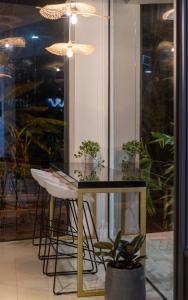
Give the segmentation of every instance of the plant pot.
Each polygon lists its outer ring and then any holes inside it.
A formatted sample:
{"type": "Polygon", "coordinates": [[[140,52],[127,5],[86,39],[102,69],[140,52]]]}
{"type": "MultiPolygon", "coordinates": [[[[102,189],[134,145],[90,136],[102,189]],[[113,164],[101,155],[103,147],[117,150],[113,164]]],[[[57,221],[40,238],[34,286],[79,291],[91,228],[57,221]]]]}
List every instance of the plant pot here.
{"type": "Polygon", "coordinates": [[[145,277],[144,270],[143,266],[139,267],[140,268],[130,270],[126,269],[118,269],[108,266],[107,269],[106,273],[105,290],[105,300],[145,300],[146,298],[145,281],[145,277]]]}

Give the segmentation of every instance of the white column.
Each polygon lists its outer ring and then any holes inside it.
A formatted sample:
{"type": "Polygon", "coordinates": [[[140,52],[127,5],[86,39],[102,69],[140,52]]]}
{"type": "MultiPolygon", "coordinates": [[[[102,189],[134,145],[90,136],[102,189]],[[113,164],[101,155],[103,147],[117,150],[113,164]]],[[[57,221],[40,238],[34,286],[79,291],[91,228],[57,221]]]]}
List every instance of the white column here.
{"type": "Polygon", "coordinates": [[[112,0],[112,7],[113,14],[112,23],[112,39],[111,47],[112,51],[111,62],[113,77],[113,89],[111,92],[111,105],[113,105],[113,110],[111,113],[111,127],[113,127],[113,143],[110,148],[113,152],[114,162],[115,167],[119,169],[122,159],[122,144],[135,139],[139,139],[140,133],[139,134],[140,128],[140,5],[129,5],[123,0],[112,0]]]}
{"type": "MultiPolygon", "coordinates": [[[[111,111],[110,127],[111,137],[110,150],[111,156],[110,163],[111,167],[117,168],[121,169],[123,156],[122,148],[122,144],[135,139],[139,140],[140,134],[140,5],[132,5],[123,0],[111,0],[111,11],[112,15],[111,22],[111,65],[111,97],[110,101],[111,111]]],[[[123,223],[125,224],[126,232],[136,232],[138,228],[138,207],[135,194],[126,195],[126,204],[121,208],[119,199],[125,197],[122,195],[111,196],[111,212],[110,216],[111,224],[111,235],[114,235],[119,228],[121,221],[123,207],[125,210],[123,223]]]]}
{"type": "MultiPolygon", "coordinates": [[[[69,106],[70,110],[69,121],[70,131],[69,135],[70,141],[70,161],[74,161],[74,153],[77,152],[79,146],[82,141],[86,139],[91,139],[100,143],[102,150],[102,155],[107,164],[108,150],[108,22],[106,19],[98,17],[83,17],[79,16],[78,24],[75,27],[75,39],[76,43],[91,44],[95,45],[95,51],[91,56],[75,55],[75,59],[70,61],[70,79],[69,106]]],[[[108,15],[108,0],[87,0],[87,3],[95,6],[99,15],[108,15]]]]}
{"type": "MultiPolygon", "coordinates": [[[[105,161],[105,165],[107,165],[108,155],[108,20],[100,17],[89,17],[85,18],[80,16],[77,24],[75,27],[75,39],[76,43],[91,44],[95,46],[95,51],[91,56],[75,55],[75,59],[70,61],[69,76],[69,135],[70,151],[69,153],[70,161],[79,161],[73,157],[78,150],[78,149],[81,142],[87,139],[96,141],[100,144],[102,157],[105,161]]],[[[104,195],[99,195],[97,198],[97,227],[101,238],[107,233],[107,202],[104,195]]],[[[87,0],[86,3],[96,6],[97,14],[104,16],[108,15],[108,0],[87,0]]]]}

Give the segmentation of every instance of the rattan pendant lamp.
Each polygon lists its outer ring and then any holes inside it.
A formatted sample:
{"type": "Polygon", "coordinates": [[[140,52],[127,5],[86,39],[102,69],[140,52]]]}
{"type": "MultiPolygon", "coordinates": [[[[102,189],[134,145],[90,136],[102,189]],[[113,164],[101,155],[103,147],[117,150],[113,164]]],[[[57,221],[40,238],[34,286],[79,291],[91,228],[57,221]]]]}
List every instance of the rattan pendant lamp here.
{"type": "Polygon", "coordinates": [[[67,0],[66,2],[62,4],[58,4],[46,5],[43,7],[38,7],[39,9],[40,14],[44,17],[48,19],[55,20],[66,17],[70,17],[70,20],[72,24],[76,24],[77,22],[77,16],[80,15],[84,17],[89,17],[94,16],[108,18],[110,17],[106,16],[102,16],[96,13],[96,8],[92,5],[85,3],[79,2],[75,0],[67,0]]]}
{"type": "Polygon", "coordinates": [[[22,37],[10,37],[6,38],[0,39],[0,48],[7,48],[12,47],[25,48],[25,39],[22,37]]]}
{"type": "Polygon", "coordinates": [[[69,18],[69,39],[68,43],[56,43],[46,48],[46,50],[53,54],[63,56],[67,56],[70,58],[74,56],[74,54],[90,55],[94,52],[95,48],[93,45],[87,44],[79,44],[71,41],[71,25],[75,25],[77,22],[77,17],[78,15],[86,17],[95,16],[103,17],[106,18],[110,18],[96,14],[96,8],[90,4],[79,2],[76,0],[68,0],[62,4],[58,4],[46,5],[43,7],[38,7],[40,14],[44,17],[51,20],[55,20],[63,18],[69,18]]]}
{"type": "Polygon", "coordinates": [[[69,20],[69,39],[68,43],[56,43],[46,48],[47,51],[53,54],[61,56],[68,56],[66,57],[71,58],[76,54],[89,55],[93,53],[95,49],[96,48],[92,45],[86,44],[79,44],[71,41],[71,23],[69,20]]]}

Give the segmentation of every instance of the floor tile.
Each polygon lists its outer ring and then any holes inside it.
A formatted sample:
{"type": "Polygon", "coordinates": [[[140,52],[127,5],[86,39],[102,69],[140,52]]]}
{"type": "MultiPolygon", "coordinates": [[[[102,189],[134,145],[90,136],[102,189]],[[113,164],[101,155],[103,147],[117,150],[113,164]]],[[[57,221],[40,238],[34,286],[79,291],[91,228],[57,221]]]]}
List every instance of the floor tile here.
{"type": "Polygon", "coordinates": [[[17,282],[16,271],[14,263],[13,264],[9,263],[1,263],[0,266],[0,284],[3,285],[12,287],[16,287],[17,286],[17,282]]]}
{"type": "MultiPolygon", "coordinates": [[[[30,241],[20,241],[18,242],[0,243],[0,284],[0,299],[5,300],[74,300],[78,299],[76,294],[57,296],[59,297],[53,295],[52,288],[53,278],[48,277],[42,274],[42,261],[39,261],[37,257],[37,247],[33,247],[30,241]]],[[[150,271],[154,270],[156,272],[153,276],[153,280],[157,280],[158,272],[159,271],[156,267],[156,261],[158,258],[157,253],[158,251],[154,248],[149,262],[150,264],[150,271]]],[[[148,283],[147,286],[147,300],[159,300],[161,299],[157,293],[153,289],[148,283]]],[[[104,297],[90,297],[89,300],[104,300],[104,297]]],[[[168,261],[168,253],[167,256],[165,251],[164,255],[163,260],[167,259],[166,263],[170,265],[171,261],[168,261]]],[[[162,250],[163,245],[156,240],[155,239],[155,243],[159,244],[162,250]]],[[[73,283],[75,286],[76,281],[74,276],[73,283]]],[[[78,298],[81,300],[86,300],[86,298],[78,298]]],[[[88,284],[92,283],[89,279],[88,284]]],[[[62,282],[66,283],[65,280],[62,282]]],[[[153,245],[152,243],[151,249],[153,245]]]]}
{"type": "MultiPolygon", "coordinates": [[[[14,287],[0,284],[0,299],[5,300],[18,300],[17,295],[17,287],[14,287]]],[[[26,300],[25,298],[24,300],[26,300]]]]}

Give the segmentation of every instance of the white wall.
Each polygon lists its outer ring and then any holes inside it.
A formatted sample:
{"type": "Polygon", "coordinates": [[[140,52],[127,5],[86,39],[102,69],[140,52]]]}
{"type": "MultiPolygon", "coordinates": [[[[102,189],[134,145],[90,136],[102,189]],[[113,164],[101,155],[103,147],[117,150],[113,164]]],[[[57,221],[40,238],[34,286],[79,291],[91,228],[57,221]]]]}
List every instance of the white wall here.
{"type": "MultiPolygon", "coordinates": [[[[108,22],[105,18],[91,17],[86,18],[80,17],[75,29],[75,41],[79,43],[93,44],[96,48],[94,53],[89,56],[76,55],[74,60],[70,60],[70,96],[69,94],[70,108],[69,122],[70,128],[70,161],[74,160],[73,154],[77,151],[80,144],[83,140],[88,139],[98,141],[102,149],[102,155],[107,164],[108,146],[108,22]]],[[[87,0],[87,2],[95,6],[98,14],[104,15],[108,14],[108,0],[87,0]]]]}

